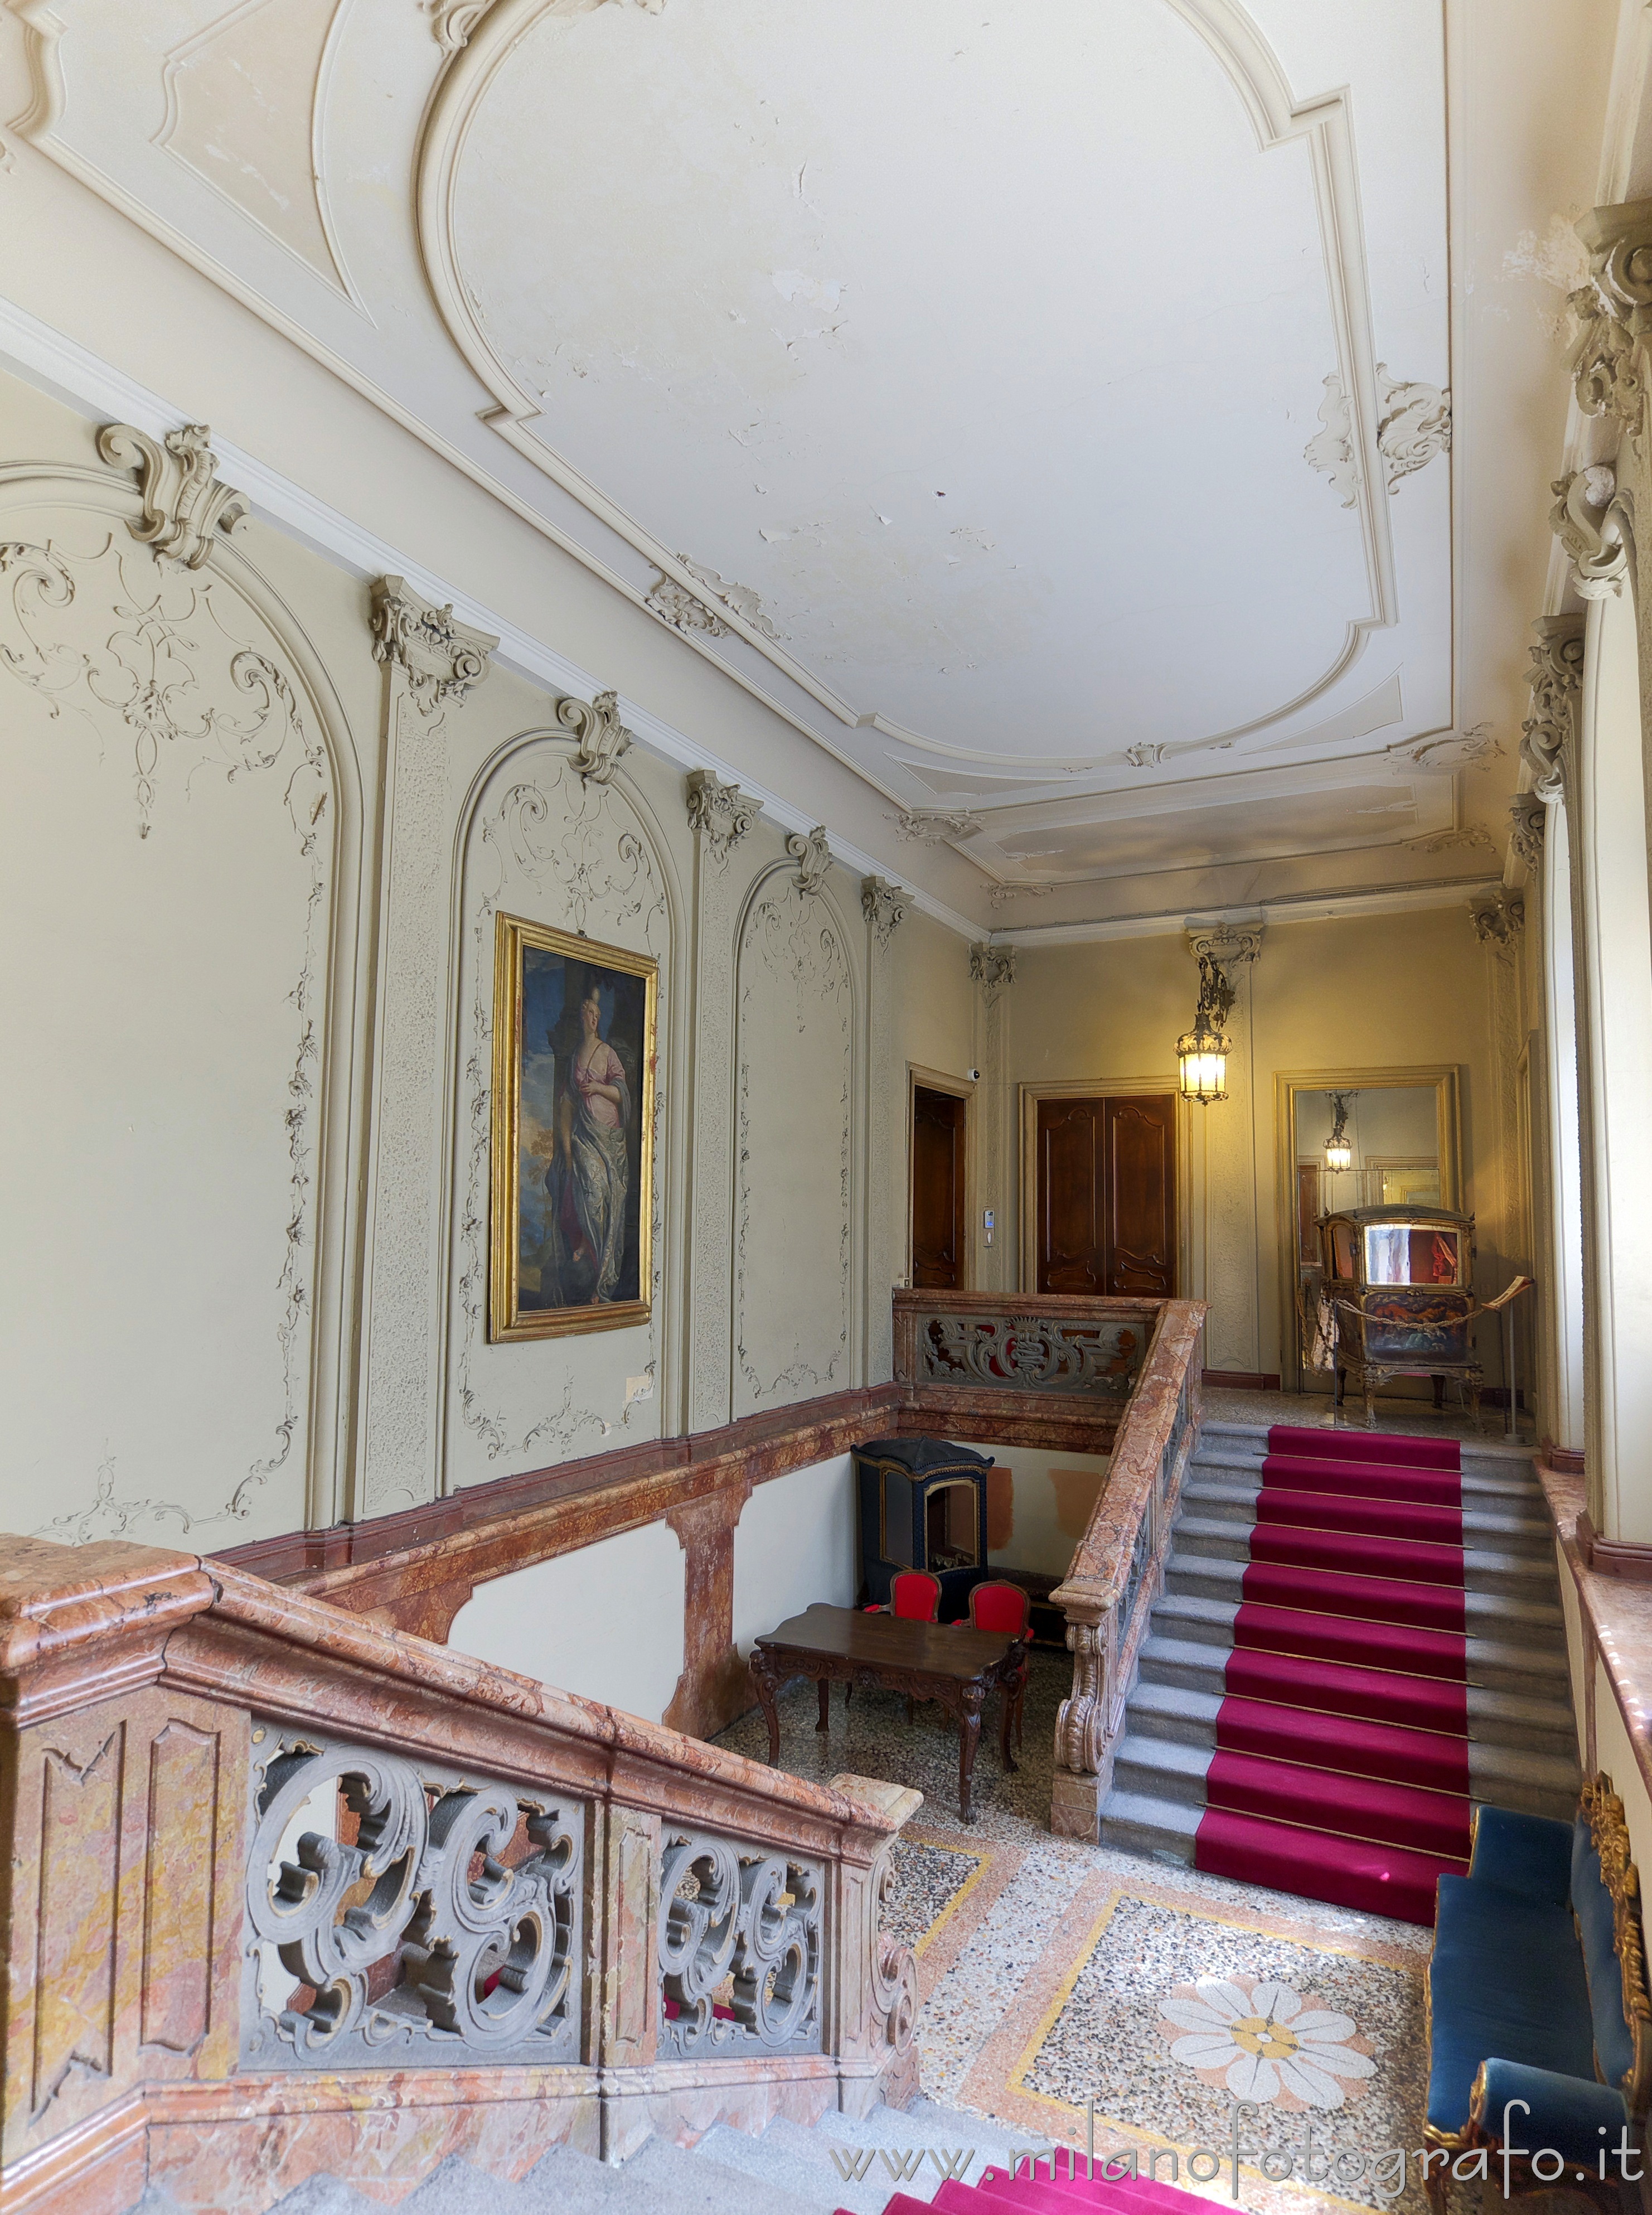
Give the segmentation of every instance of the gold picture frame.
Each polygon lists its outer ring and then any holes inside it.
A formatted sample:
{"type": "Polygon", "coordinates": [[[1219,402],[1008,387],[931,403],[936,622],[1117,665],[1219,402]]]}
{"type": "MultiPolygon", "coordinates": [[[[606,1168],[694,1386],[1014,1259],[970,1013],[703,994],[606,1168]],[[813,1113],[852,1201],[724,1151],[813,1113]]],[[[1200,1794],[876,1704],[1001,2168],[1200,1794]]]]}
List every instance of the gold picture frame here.
{"type": "Polygon", "coordinates": [[[496,919],[491,1137],[490,1342],[501,1342],[630,1327],[647,1322],[652,1312],[655,1070],[658,1052],[658,962],[652,957],[499,913],[496,919]]]}

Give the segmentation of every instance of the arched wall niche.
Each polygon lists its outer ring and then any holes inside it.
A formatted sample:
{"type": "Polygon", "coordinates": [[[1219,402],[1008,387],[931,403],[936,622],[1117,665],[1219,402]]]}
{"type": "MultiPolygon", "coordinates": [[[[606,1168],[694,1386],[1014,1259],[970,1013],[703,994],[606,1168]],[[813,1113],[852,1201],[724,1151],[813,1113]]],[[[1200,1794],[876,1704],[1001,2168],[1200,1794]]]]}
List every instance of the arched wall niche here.
{"type": "Polygon", "coordinates": [[[340,701],[295,614],[258,568],[254,532],[239,547],[218,537],[195,570],[156,555],[127,529],[140,510],[129,479],[64,463],[0,469],[0,666],[10,781],[1,862],[24,934],[7,966],[15,1146],[4,1202],[15,1250],[34,1258],[9,1279],[3,1361],[14,1483],[13,1525],[70,1543],[119,1536],[212,1549],[335,1517],[344,1479],[352,1378],[346,1285],[361,1054],[358,910],[363,812],[358,754],[340,701]]]}
{"type": "Polygon", "coordinates": [[[862,996],[855,933],[824,885],[808,890],[792,862],[776,862],[756,877],[741,909],[735,942],[735,1016],[731,1410],[735,1418],[861,1383],[862,1266],[860,1198],[864,1177],[862,996]]]}
{"type": "Polygon", "coordinates": [[[448,1290],[444,1319],[442,1491],[676,1431],[682,1381],[676,1346],[683,1232],[683,1100],[688,1038],[681,883],[666,833],[636,779],[618,769],[606,782],[580,778],[566,730],[529,727],[495,747],[475,773],[457,817],[453,859],[446,1141],[448,1290]],[[487,1338],[489,1195],[495,917],[502,912],[652,956],[659,963],[652,1230],[652,1313],[644,1325],[493,1346],[487,1338]]]}

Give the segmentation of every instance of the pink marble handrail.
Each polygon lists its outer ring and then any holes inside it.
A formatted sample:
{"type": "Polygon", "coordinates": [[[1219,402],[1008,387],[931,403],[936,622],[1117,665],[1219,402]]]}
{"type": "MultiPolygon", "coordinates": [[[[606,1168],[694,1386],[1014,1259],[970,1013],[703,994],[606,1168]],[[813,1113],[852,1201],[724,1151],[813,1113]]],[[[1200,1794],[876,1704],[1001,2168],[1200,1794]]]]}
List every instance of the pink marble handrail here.
{"type": "Polygon", "coordinates": [[[19,1727],[101,1703],[139,1686],[158,1683],[297,1722],[318,1721],[368,1743],[415,1753],[431,1744],[522,1779],[601,1789],[601,1778],[626,1780],[620,1796],[706,1819],[706,1793],[719,1799],[721,1819],[820,1850],[823,1829],[873,1844],[899,1827],[872,1787],[854,1793],[809,1781],[336,1607],[206,1558],[113,1540],[72,1549],[34,1538],[0,1537],[0,1698],[19,1727]]]}
{"type": "Polygon", "coordinates": [[[1159,1582],[1181,1479],[1196,1439],[1200,1415],[1201,1350],[1206,1307],[1202,1302],[1164,1302],[1151,1345],[1115,1439],[1109,1473],[1065,1578],[1050,1596],[1068,1617],[1067,1642],[1074,1656],[1073,1689],[1058,1712],[1052,1797],[1052,1826],[1064,1833],[1092,1837],[1111,1774],[1112,1750],[1122,1725],[1124,1691],[1159,1582]]]}

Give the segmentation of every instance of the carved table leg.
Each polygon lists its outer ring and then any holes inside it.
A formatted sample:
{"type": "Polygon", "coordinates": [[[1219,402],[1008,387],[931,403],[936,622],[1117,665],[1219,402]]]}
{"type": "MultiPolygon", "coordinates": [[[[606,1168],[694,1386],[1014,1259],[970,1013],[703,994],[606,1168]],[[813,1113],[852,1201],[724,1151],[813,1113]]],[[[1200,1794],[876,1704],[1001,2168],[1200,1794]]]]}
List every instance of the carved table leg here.
{"type": "Polygon", "coordinates": [[[816,1727],[817,1733],[827,1733],[829,1727],[829,1700],[831,1678],[823,1675],[817,1681],[817,1698],[818,1717],[816,1727]]]}
{"type": "Polygon", "coordinates": [[[973,1820],[970,1797],[972,1772],[980,1733],[980,1715],[985,1689],[978,1683],[970,1683],[962,1686],[960,1712],[959,1797],[960,1820],[966,1825],[973,1820]]]}
{"type": "Polygon", "coordinates": [[[779,1764],[780,1734],[774,1667],[769,1656],[762,1647],[754,1647],[749,1666],[768,1731],[768,1759],[771,1765],[779,1764]]]}
{"type": "Polygon", "coordinates": [[[1006,1772],[1014,1773],[1018,1767],[1011,1751],[1011,1727],[1017,1704],[1018,1679],[1012,1674],[1000,1678],[1000,1751],[1001,1765],[1006,1772]]]}

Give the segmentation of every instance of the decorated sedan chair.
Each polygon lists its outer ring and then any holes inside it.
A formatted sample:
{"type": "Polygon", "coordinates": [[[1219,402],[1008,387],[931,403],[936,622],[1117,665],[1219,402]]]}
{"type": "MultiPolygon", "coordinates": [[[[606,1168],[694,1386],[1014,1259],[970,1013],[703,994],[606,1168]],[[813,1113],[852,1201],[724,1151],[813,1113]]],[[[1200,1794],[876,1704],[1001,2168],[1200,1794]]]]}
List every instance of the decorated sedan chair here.
{"type": "Polygon", "coordinates": [[[939,1606],[929,1620],[954,1621],[965,1613],[973,1587],[987,1580],[987,1476],[994,1460],[964,1445],[933,1436],[894,1436],[866,1441],[853,1450],[858,1488],[863,1598],[875,1604],[890,1604],[893,1581],[904,1571],[927,1573],[939,1586],[939,1606]]]}
{"type": "Polygon", "coordinates": [[[1435,1938],[1429,1969],[1430,2072],[1425,2139],[1443,2159],[1429,2163],[1429,2197],[1437,2211],[1446,2207],[1447,2181],[1502,2180],[1502,2153],[1508,2152],[1508,2189],[1539,2193],[1561,2185],[1618,2209],[1619,2142],[1639,2147],[1652,2090],[1652,2012],[1645,1973],[1638,1873],[1630,1856],[1623,1806],[1603,1774],[1586,1786],[1574,1825],[1485,1806],[1478,1811],[1469,1874],[1440,1878],[1435,1938]]]}
{"type": "Polygon", "coordinates": [[[1333,1212],[1318,1218],[1322,1243],[1322,1269],[1302,1284],[1304,1339],[1309,1366],[1333,1370],[1338,1402],[1345,1384],[1362,1397],[1367,1426],[1375,1422],[1375,1394],[1397,1377],[1427,1376],[1433,1380],[1437,1406],[1447,1381],[1456,1381],[1472,1417],[1478,1420],[1483,1373],[1473,1341],[1472,1325],[1478,1316],[1499,1312],[1532,1285],[1529,1278],[1519,1277],[1493,1301],[1479,1302],[1472,1289],[1473,1218],[1453,1210],[1409,1205],[1363,1207],[1333,1212]]]}

